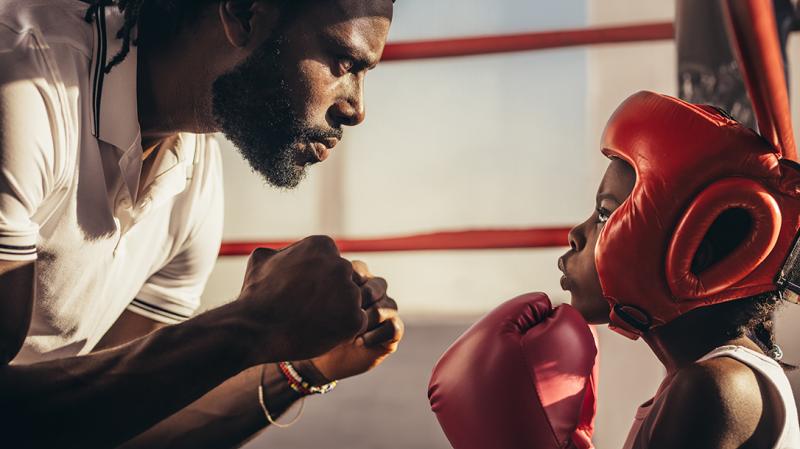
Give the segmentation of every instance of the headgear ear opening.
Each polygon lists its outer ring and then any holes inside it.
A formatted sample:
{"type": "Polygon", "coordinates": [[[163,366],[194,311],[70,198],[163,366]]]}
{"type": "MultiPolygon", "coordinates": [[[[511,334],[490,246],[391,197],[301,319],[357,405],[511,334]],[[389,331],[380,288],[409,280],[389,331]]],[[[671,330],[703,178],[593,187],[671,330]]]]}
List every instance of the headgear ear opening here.
{"type": "Polygon", "coordinates": [[[759,182],[744,178],[727,178],[714,183],[699,194],[687,209],[676,228],[668,248],[666,263],[666,277],[671,291],[675,298],[682,300],[700,299],[714,295],[736,283],[752,272],[770,253],[777,242],[781,226],[781,213],[777,201],[759,182]],[[750,220],[738,219],[738,239],[733,232],[728,234],[728,243],[716,245],[717,254],[701,254],[713,246],[715,224],[720,223],[720,217],[735,218],[746,213],[750,220]]]}
{"type": "Polygon", "coordinates": [[[720,214],[712,224],[700,244],[691,265],[691,272],[698,275],[729,255],[750,236],[753,224],[752,218],[746,209],[735,207],[726,210],[720,214]]]}

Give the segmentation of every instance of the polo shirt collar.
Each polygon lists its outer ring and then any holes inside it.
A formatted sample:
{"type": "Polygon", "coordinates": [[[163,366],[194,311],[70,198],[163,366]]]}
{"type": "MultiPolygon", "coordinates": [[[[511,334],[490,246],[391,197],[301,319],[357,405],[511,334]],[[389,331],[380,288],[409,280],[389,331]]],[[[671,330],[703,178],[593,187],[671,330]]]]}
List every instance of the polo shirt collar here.
{"type": "Polygon", "coordinates": [[[95,29],[95,47],[92,61],[93,123],[93,134],[100,140],[116,147],[126,154],[137,146],[141,154],[141,137],[138,116],[137,89],[137,54],[136,47],[132,45],[126,58],[112,69],[110,73],[104,73],[103,68],[118,52],[122,46],[122,39],[116,38],[116,33],[122,26],[124,21],[123,16],[116,6],[101,7],[94,21],[95,29]]]}
{"type": "MultiPolygon", "coordinates": [[[[93,103],[93,132],[96,138],[115,147],[120,151],[119,162],[120,174],[127,189],[127,194],[131,203],[137,203],[142,170],[142,160],[141,133],[138,117],[137,86],[137,51],[135,46],[131,45],[129,53],[121,63],[113,67],[110,73],[105,74],[102,69],[118,52],[122,46],[122,39],[116,38],[116,32],[123,26],[124,18],[116,6],[101,7],[95,22],[95,50],[92,61],[93,103]],[[99,61],[106,62],[102,66],[99,61]]],[[[178,139],[173,151],[174,157],[159,158],[161,165],[155,168],[162,174],[156,178],[153,185],[149,186],[151,203],[158,203],[183,191],[192,168],[196,142],[183,143],[183,139],[178,139]]]]}

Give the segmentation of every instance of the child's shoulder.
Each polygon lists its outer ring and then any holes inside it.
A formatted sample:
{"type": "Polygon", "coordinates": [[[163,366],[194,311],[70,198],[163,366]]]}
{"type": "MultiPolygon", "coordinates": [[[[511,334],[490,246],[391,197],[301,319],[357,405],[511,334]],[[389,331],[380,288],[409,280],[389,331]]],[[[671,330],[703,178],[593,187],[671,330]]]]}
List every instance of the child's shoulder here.
{"type": "Polygon", "coordinates": [[[772,433],[770,423],[773,412],[768,409],[774,401],[768,400],[771,394],[769,385],[748,365],[729,357],[718,357],[692,364],[678,371],[670,384],[661,413],[654,427],[651,442],[661,441],[665,447],[747,447],[754,439],[761,440],[761,434],[768,439],[772,433]]]}
{"type": "Polygon", "coordinates": [[[755,405],[761,403],[759,375],[749,366],[731,357],[717,357],[691,364],[678,371],[670,387],[670,395],[696,401],[701,398],[709,402],[707,407],[713,407],[719,410],[741,409],[743,405],[755,405]]]}

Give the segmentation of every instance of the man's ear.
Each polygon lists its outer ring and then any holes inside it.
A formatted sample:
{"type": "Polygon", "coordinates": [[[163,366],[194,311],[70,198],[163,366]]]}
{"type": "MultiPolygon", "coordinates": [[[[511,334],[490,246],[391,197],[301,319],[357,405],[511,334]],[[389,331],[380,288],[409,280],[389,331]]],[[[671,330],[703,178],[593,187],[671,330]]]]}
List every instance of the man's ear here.
{"type": "Polygon", "coordinates": [[[224,0],[219,3],[219,15],[226,37],[231,44],[236,47],[244,47],[251,40],[253,32],[252,27],[253,12],[255,4],[255,0],[224,0]]]}

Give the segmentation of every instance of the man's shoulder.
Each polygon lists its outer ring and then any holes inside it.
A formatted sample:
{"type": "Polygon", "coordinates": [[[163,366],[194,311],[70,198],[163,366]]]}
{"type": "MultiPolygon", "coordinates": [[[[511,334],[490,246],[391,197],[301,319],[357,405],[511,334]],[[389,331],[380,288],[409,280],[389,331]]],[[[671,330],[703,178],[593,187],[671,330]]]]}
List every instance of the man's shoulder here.
{"type": "Polygon", "coordinates": [[[47,46],[52,45],[59,46],[59,51],[70,50],[74,51],[87,58],[91,58],[94,37],[92,26],[83,18],[88,7],[87,3],[77,0],[7,0],[0,3],[0,33],[7,34],[9,38],[0,39],[0,46],[5,47],[16,45],[19,40],[13,39],[13,35],[23,36],[31,34],[37,39],[43,39],[38,44],[47,46]]]}

